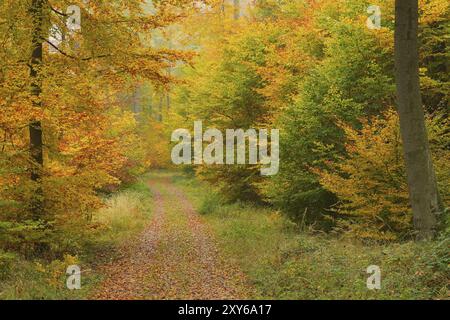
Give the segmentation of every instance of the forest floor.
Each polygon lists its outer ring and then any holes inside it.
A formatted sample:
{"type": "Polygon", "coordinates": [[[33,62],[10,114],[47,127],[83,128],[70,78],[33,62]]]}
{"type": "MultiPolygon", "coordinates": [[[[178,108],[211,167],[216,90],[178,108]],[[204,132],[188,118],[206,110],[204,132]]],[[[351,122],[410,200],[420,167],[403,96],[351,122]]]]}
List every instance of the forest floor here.
{"type": "Polygon", "coordinates": [[[287,300],[334,299],[449,299],[448,240],[442,239],[427,243],[408,241],[397,243],[365,243],[335,234],[327,234],[296,223],[274,208],[242,203],[228,203],[208,185],[190,175],[168,171],[157,171],[144,176],[136,182],[105,199],[106,206],[95,213],[93,222],[104,227],[91,233],[77,255],[70,255],[54,260],[16,258],[10,268],[0,267],[0,299],[109,299],[113,300],[162,299],[280,299],[287,300]],[[81,290],[68,290],[66,267],[76,264],[83,270],[81,290]],[[381,290],[368,290],[366,269],[373,264],[381,268],[381,290]]]}
{"type": "Polygon", "coordinates": [[[99,289],[95,291],[92,298],[97,299],[122,300],[147,299],[244,299],[248,297],[251,290],[246,283],[245,277],[238,267],[229,263],[220,253],[211,230],[205,223],[183,191],[172,182],[169,176],[161,175],[151,176],[148,185],[153,195],[153,207],[151,220],[144,231],[119,249],[119,258],[107,265],[103,266],[101,272],[105,277],[99,289]]]}

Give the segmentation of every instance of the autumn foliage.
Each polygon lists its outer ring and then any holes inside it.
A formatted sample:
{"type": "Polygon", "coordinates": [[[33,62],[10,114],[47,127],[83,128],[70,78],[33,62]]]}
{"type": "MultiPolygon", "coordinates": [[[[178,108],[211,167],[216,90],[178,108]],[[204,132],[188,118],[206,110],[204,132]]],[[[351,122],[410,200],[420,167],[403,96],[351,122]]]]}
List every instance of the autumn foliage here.
{"type": "MultiPolygon", "coordinates": [[[[181,7],[187,12],[193,7],[189,1],[155,1],[152,6],[141,1],[88,1],[38,1],[3,1],[0,5],[0,32],[2,44],[0,48],[0,132],[1,139],[0,162],[0,245],[4,250],[14,249],[24,252],[31,252],[38,247],[45,250],[49,247],[68,246],[77,247],[77,241],[91,228],[85,227],[94,211],[104,205],[102,194],[116,189],[120,184],[132,182],[135,177],[157,163],[158,157],[152,149],[157,140],[149,139],[151,130],[158,131],[151,116],[144,116],[138,121],[124,98],[132,89],[132,82],[148,83],[157,88],[165,88],[174,80],[166,70],[181,61],[188,62],[192,56],[192,52],[151,46],[152,31],[172,24],[184,17],[178,13],[181,7]],[[37,128],[38,124],[42,126],[43,143],[34,147],[43,150],[43,165],[39,164],[30,152],[29,128],[37,128]],[[79,30],[68,29],[66,9],[72,4],[81,9],[81,26],[79,30]],[[37,46],[43,50],[42,59],[31,56],[37,46]],[[40,178],[30,180],[31,171],[40,178]],[[60,43],[54,41],[60,36],[65,40],[60,43]]],[[[62,247],[54,251],[69,249],[62,247]]]]}
{"type": "MultiPolygon", "coordinates": [[[[192,167],[198,176],[214,185],[228,201],[247,201],[276,208],[297,222],[302,221],[325,231],[338,230],[364,239],[395,240],[407,238],[412,227],[396,115],[390,110],[395,103],[393,64],[394,7],[391,0],[374,1],[383,9],[383,25],[378,31],[366,27],[368,1],[332,0],[255,1],[249,9],[238,11],[231,1],[143,1],[139,0],[87,1],[4,0],[0,7],[0,249],[28,253],[37,251],[64,253],[99,225],[92,223],[92,214],[105,205],[105,198],[151,168],[170,167],[170,132],[178,128],[191,128],[194,120],[203,120],[205,125],[219,129],[280,128],[281,150],[280,174],[271,178],[260,177],[258,165],[192,167]],[[65,8],[74,4],[81,9],[81,29],[73,31],[67,27],[65,8]],[[43,164],[32,154],[31,131],[38,127],[42,135],[43,164]],[[42,48],[42,58],[32,57],[37,48],[42,48]],[[61,44],[51,42],[58,36],[64,38],[61,44]]],[[[448,204],[448,123],[441,120],[448,117],[448,58],[445,41],[448,30],[448,0],[421,1],[420,39],[421,45],[421,82],[436,164],[437,178],[444,205],[448,204]]]]}
{"type": "MultiPolygon", "coordinates": [[[[373,3],[357,1],[309,1],[273,1],[256,2],[255,6],[241,18],[230,16],[230,8],[215,7],[206,17],[201,15],[194,21],[202,21],[202,28],[191,36],[202,51],[193,67],[184,67],[182,75],[186,84],[177,87],[175,112],[171,126],[191,128],[193,120],[203,119],[211,128],[279,128],[281,132],[280,173],[272,178],[262,178],[258,173],[257,166],[195,166],[198,176],[212,184],[229,201],[246,201],[269,204],[281,210],[298,222],[311,224],[315,228],[327,231],[334,230],[365,239],[386,240],[406,239],[411,236],[412,221],[409,205],[402,147],[397,129],[398,118],[390,110],[395,105],[394,52],[394,7],[392,1],[377,1],[373,3]],[[379,5],[382,10],[382,24],[380,30],[372,30],[366,27],[367,7],[371,4],[379,5]]],[[[421,81],[425,108],[428,113],[428,122],[435,160],[438,180],[444,203],[448,204],[446,181],[449,170],[445,160],[449,157],[444,146],[448,146],[447,125],[440,120],[448,115],[448,75],[444,75],[446,69],[444,36],[448,23],[445,17],[449,10],[448,1],[435,0],[420,2],[421,81]]]]}

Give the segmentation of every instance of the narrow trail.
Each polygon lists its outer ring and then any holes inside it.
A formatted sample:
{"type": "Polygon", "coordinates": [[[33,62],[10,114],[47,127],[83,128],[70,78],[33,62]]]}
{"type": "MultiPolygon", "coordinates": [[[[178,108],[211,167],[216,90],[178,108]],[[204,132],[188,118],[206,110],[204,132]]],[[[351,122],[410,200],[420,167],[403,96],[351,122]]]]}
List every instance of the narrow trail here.
{"type": "Polygon", "coordinates": [[[151,299],[247,299],[250,291],[245,282],[245,277],[237,267],[229,264],[220,253],[215,243],[214,237],[211,231],[198,214],[190,201],[181,189],[174,185],[168,177],[159,177],[149,180],[149,187],[153,194],[153,208],[151,221],[141,235],[131,244],[121,249],[119,259],[102,268],[102,273],[107,276],[94,296],[95,299],[119,300],[151,299]]]}

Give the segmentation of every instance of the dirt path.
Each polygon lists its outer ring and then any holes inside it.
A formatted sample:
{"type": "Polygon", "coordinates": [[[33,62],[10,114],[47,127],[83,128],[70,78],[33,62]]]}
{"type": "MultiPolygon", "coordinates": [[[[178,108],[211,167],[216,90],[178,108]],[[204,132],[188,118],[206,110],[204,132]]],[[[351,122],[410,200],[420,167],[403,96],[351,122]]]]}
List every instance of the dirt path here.
{"type": "Polygon", "coordinates": [[[134,243],[121,249],[121,258],[110,265],[106,266],[103,271],[106,275],[106,279],[93,297],[97,299],[128,300],[139,299],[244,299],[248,297],[249,290],[245,283],[245,278],[238,268],[229,264],[219,253],[210,229],[203,222],[182,190],[177,187],[166,177],[152,179],[149,184],[153,194],[153,208],[152,219],[146,229],[134,243]]]}

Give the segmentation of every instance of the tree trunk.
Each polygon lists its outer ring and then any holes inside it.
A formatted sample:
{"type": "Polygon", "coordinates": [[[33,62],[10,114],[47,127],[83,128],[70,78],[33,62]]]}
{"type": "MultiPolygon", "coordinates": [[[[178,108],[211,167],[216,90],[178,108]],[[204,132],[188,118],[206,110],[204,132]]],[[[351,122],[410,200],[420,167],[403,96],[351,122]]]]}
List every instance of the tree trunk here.
{"type": "Polygon", "coordinates": [[[232,1],[234,2],[234,19],[236,20],[240,18],[241,9],[240,6],[240,0],[236,0],[232,1]]]}
{"type": "MultiPolygon", "coordinates": [[[[43,55],[43,38],[44,4],[45,0],[32,0],[30,11],[32,18],[32,49],[30,67],[31,89],[31,96],[33,100],[33,106],[39,108],[43,107],[40,98],[42,90],[42,86],[39,74],[42,63],[43,55]]],[[[40,121],[32,121],[29,125],[30,147],[30,154],[32,162],[31,167],[31,180],[37,184],[36,192],[32,200],[31,207],[33,215],[36,220],[41,218],[43,209],[42,202],[42,188],[41,184],[43,161],[43,150],[42,127],[40,121]]]]}
{"type": "Polygon", "coordinates": [[[435,234],[437,223],[437,215],[439,208],[438,193],[429,145],[420,90],[419,69],[418,32],[418,0],[396,0],[395,50],[395,60],[397,91],[397,100],[401,131],[404,149],[410,199],[413,213],[414,225],[418,239],[431,239],[435,234]]]}
{"type": "Polygon", "coordinates": [[[161,122],[163,121],[163,104],[164,96],[164,92],[161,92],[160,95],[159,108],[158,121],[161,122]]]}
{"type": "Polygon", "coordinates": [[[171,107],[171,103],[170,92],[167,92],[166,95],[166,99],[167,111],[170,111],[171,107]]]}

